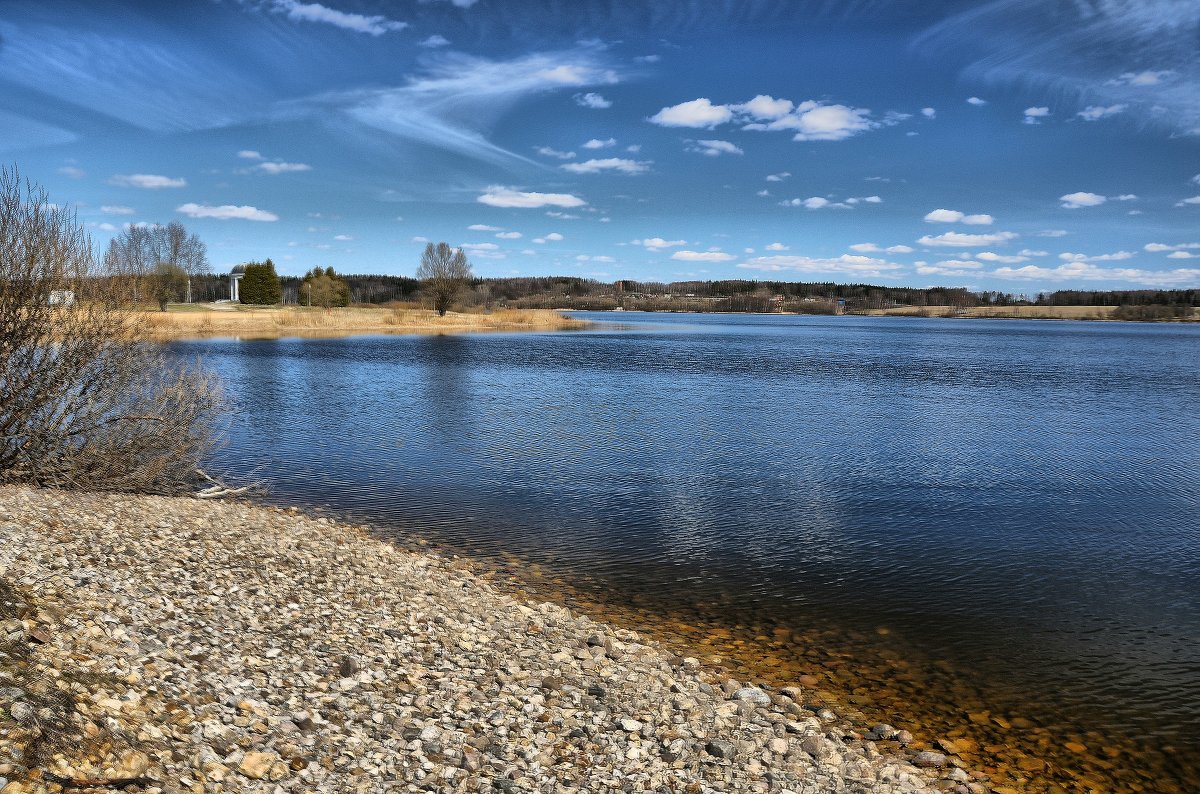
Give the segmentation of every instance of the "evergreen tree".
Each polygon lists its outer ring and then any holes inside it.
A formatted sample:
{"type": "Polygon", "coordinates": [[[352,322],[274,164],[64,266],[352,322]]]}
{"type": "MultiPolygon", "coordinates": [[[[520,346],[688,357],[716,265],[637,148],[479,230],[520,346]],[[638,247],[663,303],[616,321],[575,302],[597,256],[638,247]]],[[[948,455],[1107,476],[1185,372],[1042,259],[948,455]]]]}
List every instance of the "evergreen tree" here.
{"type": "Polygon", "coordinates": [[[268,259],[261,263],[250,263],[246,265],[245,274],[239,286],[239,293],[242,304],[265,305],[275,305],[280,303],[282,298],[280,282],[272,260],[268,259]]]}

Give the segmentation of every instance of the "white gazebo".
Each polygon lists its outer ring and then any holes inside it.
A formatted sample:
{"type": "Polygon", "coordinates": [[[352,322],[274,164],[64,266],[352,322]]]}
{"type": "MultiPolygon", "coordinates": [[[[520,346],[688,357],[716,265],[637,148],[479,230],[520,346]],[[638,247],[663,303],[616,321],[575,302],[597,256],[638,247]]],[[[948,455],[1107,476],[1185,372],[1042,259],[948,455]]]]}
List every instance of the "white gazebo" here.
{"type": "Polygon", "coordinates": [[[232,269],[229,277],[230,289],[230,302],[236,302],[240,301],[239,284],[240,280],[244,277],[246,268],[245,264],[239,264],[232,269]]]}

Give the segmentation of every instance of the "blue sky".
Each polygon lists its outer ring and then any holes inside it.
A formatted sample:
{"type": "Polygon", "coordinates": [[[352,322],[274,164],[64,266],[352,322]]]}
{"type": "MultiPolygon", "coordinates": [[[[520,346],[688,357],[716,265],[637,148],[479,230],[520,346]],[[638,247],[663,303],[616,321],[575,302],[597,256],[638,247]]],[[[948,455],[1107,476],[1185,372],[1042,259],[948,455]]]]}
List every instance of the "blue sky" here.
{"type": "Polygon", "coordinates": [[[270,256],[286,274],[330,264],[341,272],[414,274],[426,239],[463,245],[480,276],[556,274],[659,280],[741,278],[964,286],[1031,293],[1050,288],[1200,287],[1200,0],[991,0],[987,2],[875,2],[507,0],[327,0],[209,0],[135,3],[2,0],[0,4],[0,158],[50,189],[52,201],[74,204],[99,245],[128,223],[182,222],[206,240],[215,269],[270,256]]]}

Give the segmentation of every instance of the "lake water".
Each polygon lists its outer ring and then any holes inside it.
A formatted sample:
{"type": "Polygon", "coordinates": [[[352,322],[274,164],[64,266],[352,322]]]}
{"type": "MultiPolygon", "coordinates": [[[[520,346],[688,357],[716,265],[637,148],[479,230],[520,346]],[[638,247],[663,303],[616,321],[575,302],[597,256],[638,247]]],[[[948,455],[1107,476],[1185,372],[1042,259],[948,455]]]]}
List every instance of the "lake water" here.
{"type": "Polygon", "coordinates": [[[183,355],[199,355],[223,377],[238,412],[220,465],[236,475],[256,471],[279,502],[317,505],[485,557],[534,564],[595,595],[707,623],[791,637],[802,670],[805,639],[836,644],[862,662],[841,660],[850,687],[860,674],[868,714],[872,690],[882,690],[876,713],[919,698],[940,702],[948,726],[970,709],[1017,716],[1055,742],[1081,736],[1092,777],[1107,774],[1099,743],[1154,752],[1153,773],[1185,790],[1195,783],[1200,716],[1200,326],[895,318],[630,314],[582,315],[603,323],[584,332],[183,342],[173,345],[183,355]]]}

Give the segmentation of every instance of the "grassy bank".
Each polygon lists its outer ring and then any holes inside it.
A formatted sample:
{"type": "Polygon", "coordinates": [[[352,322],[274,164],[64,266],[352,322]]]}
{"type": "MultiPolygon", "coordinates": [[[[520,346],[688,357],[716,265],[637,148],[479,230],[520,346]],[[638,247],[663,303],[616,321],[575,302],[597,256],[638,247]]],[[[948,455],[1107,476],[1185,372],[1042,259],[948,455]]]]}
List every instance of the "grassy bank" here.
{"type": "MultiPolygon", "coordinates": [[[[1120,316],[1120,307],[1110,306],[1062,306],[1017,305],[1013,306],[981,306],[961,308],[952,306],[905,306],[886,309],[870,310],[865,313],[871,316],[899,316],[1022,319],[1087,320],[1112,321],[1130,319],[1120,316]]],[[[1195,321],[1198,317],[1184,321],[1195,321]]]]}
{"type": "Polygon", "coordinates": [[[136,320],[155,337],[162,339],[231,336],[266,338],[289,336],[336,336],[371,333],[430,334],[500,331],[547,330],[569,330],[585,327],[587,323],[550,310],[496,310],[489,313],[448,312],[444,317],[433,311],[419,308],[361,307],[325,309],[293,306],[253,307],[236,304],[188,304],[170,306],[168,311],[139,311],[136,320]]]}

